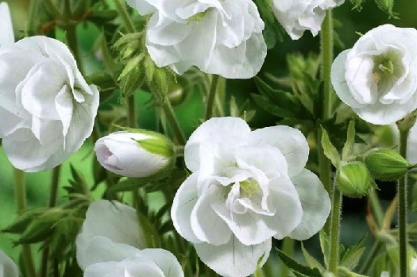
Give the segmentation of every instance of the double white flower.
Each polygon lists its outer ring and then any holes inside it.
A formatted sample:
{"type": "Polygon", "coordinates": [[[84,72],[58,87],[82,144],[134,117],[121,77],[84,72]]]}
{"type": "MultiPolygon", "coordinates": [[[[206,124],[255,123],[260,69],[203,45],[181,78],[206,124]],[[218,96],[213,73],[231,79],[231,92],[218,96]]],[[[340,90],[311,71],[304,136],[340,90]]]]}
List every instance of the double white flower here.
{"type": "Polygon", "coordinates": [[[41,36],[36,36],[23,39],[13,44],[6,44],[0,48],[0,119],[0,135],[4,149],[10,160],[15,167],[26,171],[37,171],[52,168],[66,160],[71,154],[79,149],[84,141],[92,132],[99,101],[99,93],[96,86],[87,84],[77,67],[76,62],[67,46],[57,40],[41,36]]]}
{"type": "Polygon", "coordinates": [[[175,228],[184,238],[193,243],[200,259],[219,274],[223,276],[247,276],[255,271],[258,261],[262,257],[261,266],[269,256],[272,237],[280,239],[288,236],[298,240],[308,239],[322,228],[330,211],[330,199],[317,176],[304,168],[307,161],[309,149],[305,138],[298,130],[285,126],[277,126],[251,131],[246,122],[239,118],[212,118],[204,123],[192,134],[185,147],[185,161],[188,168],[192,173],[179,188],[174,199],[171,215],[175,228]]]}
{"type": "Polygon", "coordinates": [[[230,0],[226,1],[214,0],[192,0],[188,1],[176,0],[126,0],[129,5],[136,9],[141,15],[152,14],[147,26],[146,45],[151,57],[159,67],[168,66],[176,72],[182,74],[192,66],[196,66],[201,70],[207,73],[216,74],[228,78],[251,78],[260,70],[265,58],[267,49],[262,34],[264,26],[256,6],[251,0],[230,0]]]}
{"type": "Polygon", "coordinates": [[[274,13],[277,19],[281,24],[292,39],[297,40],[303,35],[304,31],[309,30],[315,37],[321,29],[321,26],[324,19],[326,10],[336,7],[344,3],[344,0],[273,0],[271,4],[274,13]]]}
{"type": "Polygon", "coordinates": [[[181,267],[174,255],[166,250],[160,249],[147,249],[139,250],[145,247],[141,228],[137,218],[136,211],[131,207],[122,204],[118,202],[112,202],[105,200],[101,200],[92,203],[89,208],[86,215],[86,219],[83,224],[82,229],[76,239],[77,255],[77,260],[79,265],[84,272],[84,277],[100,277],[105,276],[109,277],[132,276],[167,277],[183,277],[184,275],[181,267]]]}
{"type": "Polygon", "coordinates": [[[382,25],[371,30],[359,38],[353,47],[340,53],[333,63],[331,77],[333,86],[340,99],[354,110],[364,120],[374,124],[385,125],[393,123],[403,118],[417,108],[417,50],[416,46],[417,40],[417,30],[410,28],[398,28],[392,25],[382,25]]]}

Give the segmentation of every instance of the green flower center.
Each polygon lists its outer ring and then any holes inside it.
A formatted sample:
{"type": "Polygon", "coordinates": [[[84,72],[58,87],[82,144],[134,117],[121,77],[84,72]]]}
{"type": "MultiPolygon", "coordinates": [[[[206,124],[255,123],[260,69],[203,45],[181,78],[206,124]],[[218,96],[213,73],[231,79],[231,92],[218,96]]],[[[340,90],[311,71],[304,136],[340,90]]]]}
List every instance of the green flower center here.
{"type": "Polygon", "coordinates": [[[378,56],[374,57],[374,61],[373,74],[372,73],[373,80],[377,85],[377,89],[380,95],[381,96],[388,92],[396,81],[402,75],[404,70],[401,61],[401,55],[398,51],[394,50],[390,50],[384,53],[383,53],[378,56]]]}
{"type": "Polygon", "coordinates": [[[199,23],[198,22],[202,20],[202,19],[207,13],[211,8],[209,8],[204,11],[196,14],[192,16],[187,19],[187,23],[195,22],[199,23]]]}
{"type": "Polygon", "coordinates": [[[254,194],[260,191],[261,189],[258,183],[252,179],[250,179],[240,182],[240,192],[243,197],[247,197],[249,198],[254,194]]]}

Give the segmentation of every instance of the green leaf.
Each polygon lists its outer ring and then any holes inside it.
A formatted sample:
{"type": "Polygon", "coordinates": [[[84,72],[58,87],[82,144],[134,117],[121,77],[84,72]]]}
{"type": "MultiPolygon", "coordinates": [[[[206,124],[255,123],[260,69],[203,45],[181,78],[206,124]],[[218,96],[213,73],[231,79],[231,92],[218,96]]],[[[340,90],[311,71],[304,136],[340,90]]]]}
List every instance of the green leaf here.
{"type": "Polygon", "coordinates": [[[264,254],[258,259],[257,264],[257,266],[255,271],[254,273],[254,277],[264,277],[262,270],[260,265],[263,259],[265,254],[264,254]]]}
{"type": "Polygon", "coordinates": [[[358,243],[346,249],[342,254],[340,260],[340,266],[347,268],[348,270],[352,270],[356,267],[360,260],[365,250],[365,247],[361,247],[362,244],[366,236],[366,235],[362,237],[358,243]]]}
{"type": "Polygon", "coordinates": [[[324,257],[324,261],[327,269],[328,266],[328,259],[330,252],[330,239],[328,235],[322,230],[319,232],[320,246],[324,257]]]}
{"type": "Polygon", "coordinates": [[[322,272],[326,271],[325,270],[321,263],[317,261],[314,257],[309,254],[309,253],[305,248],[303,243],[301,243],[301,246],[303,254],[309,266],[313,268],[317,268],[322,272]]]}
{"type": "Polygon", "coordinates": [[[343,161],[347,161],[349,158],[353,153],[352,153],[355,140],[355,121],[351,120],[348,125],[347,138],[344,146],[342,150],[342,159],[343,161]]]}
{"type": "Polygon", "coordinates": [[[348,269],[344,267],[338,267],[338,277],[368,277],[365,275],[358,274],[354,272],[353,272],[348,269]]]}
{"type": "Polygon", "coordinates": [[[316,268],[312,268],[302,265],[297,262],[280,250],[276,248],[276,252],[277,251],[280,258],[285,265],[293,271],[296,276],[309,277],[323,277],[319,270],[316,268]]]}
{"type": "Polygon", "coordinates": [[[149,183],[150,179],[146,178],[129,178],[124,180],[123,180],[112,186],[106,191],[106,194],[109,195],[119,192],[125,192],[140,188],[144,186],[149,183]]]}
{"type": "Polygon", "coordinates": [[[340,163],[340,157],[338,152],[334,145],[331,142],[328,135],[327,131],[321,126],[322,133],[321,142],[324,153],[326,156],[332,163],[336,168],[338,168],[340,163]]]}

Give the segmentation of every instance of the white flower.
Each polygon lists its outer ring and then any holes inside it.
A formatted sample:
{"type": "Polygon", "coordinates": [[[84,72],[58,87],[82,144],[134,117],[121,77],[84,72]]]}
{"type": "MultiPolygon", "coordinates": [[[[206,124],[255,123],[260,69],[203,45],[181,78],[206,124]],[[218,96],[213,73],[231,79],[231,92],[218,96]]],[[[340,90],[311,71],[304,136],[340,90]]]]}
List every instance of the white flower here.
{"type": "Polygon", "coordinates": [[[415,46],[417,42],[417,30],[410,28],[398,28],[392,25],[382,25],[371,30],[361,37],[351,49],[343,51],[333,62],[331,76],[333,86],[340,99],[349,106],[364,120],[374,124],[385,125],[393,123],[403,118],[417,108],[417,50],[415,46]]]}
{"type": "Polygon", "coordinates": [[[410,277],[417,277],[417,259],[413,257],[411,260],[410,265],[410,277]]]}
{"type": "Polygon", "coordinates": [[[175,228],[184,238],[193,243],[201,260],[222,276],[247,276],[255,271],[258,260],[264,255],[261,264],[265,262],[269,255],[272,237],[281,239],[287,236],[299,240],[308,239],[322,228],[330,211],[330,199],[317,176],[304,168],[307,162],[309,149],[305,138],[298,130],[285,126],[270,127],[252,131],[241,118],[213,118],[205,122],[192,134],[185,147],[185,163],[192,173],[179,188],[174,199],[171,214],[175,228]]]}
{"type": "Polygon", "coordinates": [[[5,253],[0,250],[0,277],[17,277],[19,276],[19,272],[18,269],[16,265],[5,253]]]}
{"type": "Polygon", "coordinates": [[[381,271],[381,276],[379,277],[390,277],[390,275],[388,271],[383,271],[382,273],[381,271]]]}
{"type": "Polygon", "coordinates": [[[129,132],[123,131],[113,133],[100,139],[96,142],[94,150],[101,165],[108,170],[120,175],[130,177],[149,177],[157,174],[161,174],[172,167],[174,160],[174,152],[172,142],[162,135],[158,133],[144,130],[138,130],[138,132],[129,132]]]}
{"type": "Polygon", "coordinates": [[[126,0],[129,5],[136,9],[142,15],[153,13],[147,26],[146,45],[151,57],[159,67],[168,66],[176,72],[182,74],[192,66],[196,66],[201,70],[207,73],[216,74],[228,78],[250,78],[257,74],[263,64],[266,54],[266,46],[262,34],[264,26],[256,6],[251,0],[230,0],[226,1],[216,0],[192,0],[188,1],[176,0],[126,0]]]}
{"type": "Polygon", "coordinates": [[[292,39],[296,40],[300,38],[306,30],[311,31],[312,35],[316,36],[321,29],[321,26],[324,19],[326,10],[340,5],[344,3],[344,0],[294,0],[290,1],[284,0],[271,0],[272,9],[277,19],[281,24],[292,39]]]}
{"type": "Polygon", "coordinates": [[[91,134],[99,102],[99,92],[94,85],[89,86],[84,79],[78,69],[74,58],[66,45],[54,39],[40,36],[36,36],[23,39],[13,44],[3,46],[0,50],[0,119],[0,135],[3,139],[3,146],[10,160],[15,167],[27,171],[37,171],[52,168],[66,160],[69,156],[80,148],[86,138],[91,134]]]}
{"type": "Polygon", "coordinates": [[[0,33],[0,47],[7,44],[11,44],[14,43],[14,34],[13,29],[10,12],[8,5],[6,2],[2,2],[1,4],[0,2],[0,24],[1,28],[0,33]]]}
{"type": "Polygon", "coordinates": [[[118,202],[112,202],[105,200],[101,200],[92,203],[87,212],[86,217],[81,230],[76,239],[77,255],[77,261],[81,269],[84,269],[84,277],[100,277],[104,276],[113,277],[125,276],[174,277],[183,277],[183,272],[179,263],[173,254],[163,249],[145,249],[141,250],[145,245],[141,228],[137,218],[136,211],[131,207],[122,204],[118,202]]]}

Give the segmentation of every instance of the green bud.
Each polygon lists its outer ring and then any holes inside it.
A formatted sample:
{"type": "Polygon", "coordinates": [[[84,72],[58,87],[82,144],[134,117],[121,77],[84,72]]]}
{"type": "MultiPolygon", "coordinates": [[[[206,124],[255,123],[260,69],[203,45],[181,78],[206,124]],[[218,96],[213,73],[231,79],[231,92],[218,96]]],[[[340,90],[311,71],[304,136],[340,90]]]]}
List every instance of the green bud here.
{"type": "Polygon", "coordinates": [[[365,157],[364,161],[372,176],[376,179],[388,181],[394,181],[399,179],[405,175],[408,171],[410,167],[409,162],[397,152],[391,149],[376,149],[369,152],[365,157]]]}
{"type": "Polygon", "coordinates": [[[371,177],[365,165],[361,162],[353,162],[344,165],[340,167],[336,174],[336,182],[339,190],[343,195],[354,198],[359,198],[365,196],[371,187],[371,177]]]}

